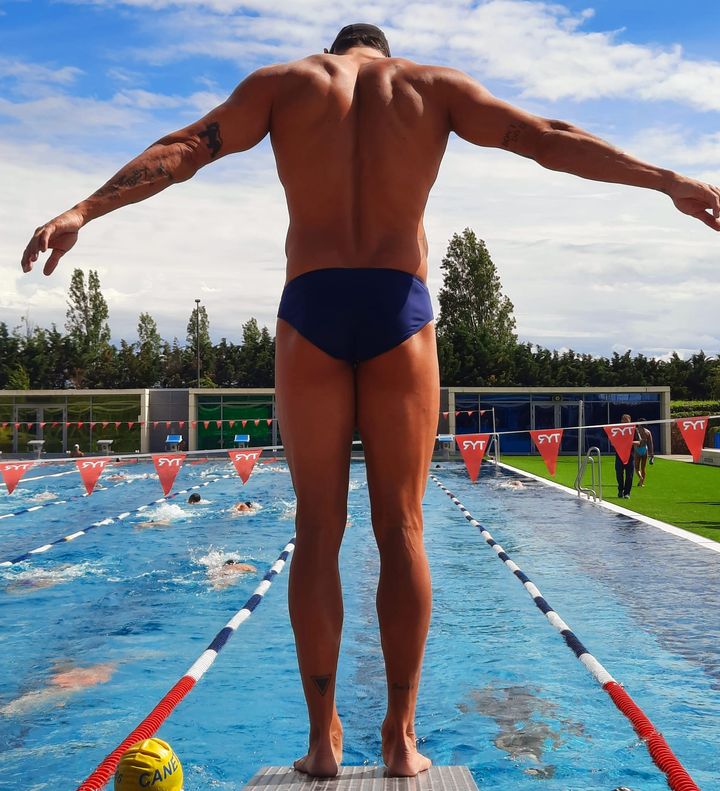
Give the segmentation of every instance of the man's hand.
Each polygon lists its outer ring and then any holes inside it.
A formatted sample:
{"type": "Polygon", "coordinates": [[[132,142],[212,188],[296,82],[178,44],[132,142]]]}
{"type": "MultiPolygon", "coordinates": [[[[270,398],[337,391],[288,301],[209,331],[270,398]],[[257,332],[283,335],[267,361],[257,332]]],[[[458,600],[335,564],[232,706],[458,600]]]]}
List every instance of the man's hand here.
{"type": "Polygon", "coordinates": [[[43,271],[45,275],[50,275],[56,268],[62,256],[70,250],[76,242],[78,237],[78,232],[84,223],[83,217],[79,209],[72,209],[65,212],[36,229],[22,256],[21,264],[24,272],[28,272],[32,270],[33,263],[38,259],[39,254],[51,249],[52,253],[46,262],[43,271]]]}
{"type": "Polygon", "coordinates": [[[677,209],[681,212],[700,220],[715,231],[720,231],[720,188],[684,177],[676,176],[666,191],[677,209]]]}

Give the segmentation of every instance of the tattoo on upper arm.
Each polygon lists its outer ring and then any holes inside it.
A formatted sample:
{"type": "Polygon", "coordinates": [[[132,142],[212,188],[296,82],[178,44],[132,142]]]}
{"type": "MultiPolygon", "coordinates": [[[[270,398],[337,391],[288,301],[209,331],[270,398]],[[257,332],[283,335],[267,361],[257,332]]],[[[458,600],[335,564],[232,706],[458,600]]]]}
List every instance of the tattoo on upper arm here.
{"type": "Polygon", "coordinates": [[[214,158],[220,150],[223,143],[220,131],[219,123],[213,122],[208,124],[205,130],[198,135],[202,138],[207,138],[206,144],[211,153],[211,158],[214,158]]]}
{"type": "Polygon", "coordinates": [[[506,131],[502,141],[502,147],[509,150],[513,150],[515,145],[523,132],[528,126],[526,122],[518,122],[516,123],[511,123],[506,131]]]}

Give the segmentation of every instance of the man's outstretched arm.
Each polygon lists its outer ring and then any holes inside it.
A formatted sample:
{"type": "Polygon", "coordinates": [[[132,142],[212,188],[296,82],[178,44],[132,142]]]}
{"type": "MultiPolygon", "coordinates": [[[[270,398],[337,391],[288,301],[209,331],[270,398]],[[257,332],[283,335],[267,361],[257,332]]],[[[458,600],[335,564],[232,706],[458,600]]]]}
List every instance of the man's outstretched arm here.
{"type": "Polygon", "coordinates": [[[565,172],[589,179],[659,190],[671,198],[678,210],[700,220],[716,231],[720,231],[720,188],[678,174],[638,160],[588,132],[565,122],[534,116],[496,98],[479,84],[463,73],[448,69],[442,72],[442,85],[449,106],[451,128],[462,138],[478,145],[501,148],[532,159],[545,168],[565,172]]]}
{"type": "Polygon", "coordinates": [[[65,253],[76,243],[79,229],[88,222],[121,207],[147,199],[173,184],[189,179],[202,167],[227,154],[249,149],[262,140],[269,131],[272,105],[278,71],[277,66],[256,71],[240,84],[226,101],[195,123],[163,137],[127,164],[96,192],[73,207],[36,229],[22,256],[22,269],[28,273],[41,253],[52,250],[43,270],[47,276],[52,273],[65,253]]]}

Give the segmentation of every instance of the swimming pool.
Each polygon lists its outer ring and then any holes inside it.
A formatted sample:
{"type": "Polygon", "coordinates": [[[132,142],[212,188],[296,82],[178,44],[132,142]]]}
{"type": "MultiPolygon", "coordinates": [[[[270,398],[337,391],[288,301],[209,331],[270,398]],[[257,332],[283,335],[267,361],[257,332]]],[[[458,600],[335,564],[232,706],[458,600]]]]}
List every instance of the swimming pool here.
{"type": "MultiPolygon", "coordinates": [[[[230,468],[218,463],[183,467],[175,487],[213,480],[201,493],[208,502],[192,508],[178,499],[97,529],[18,566],[0,570],[0,658],[7,671],[0,682],[0,789],[72,789],[137,725],[202,652],[219,629],[242,606],[293,533],[291,483],[284,464],[259,465],[245,488],[235,479],[215,479],[230,468]],[[258,568],[227,587],[216,587],[208,577],[231,555],[258,568]],[[97,667],[102,682],[73,693],[50,682],[77,667],[97,667]],[[252,499],[263,506],[254,516],[232,515],[232,503],[252,499]]],[[[427,546],[433,574],[434,608],[417,716],[421,749],[437,763],[467,763],[481,788],[528,789],[541,785],[553,791],[595,791],[625,786],[636,791],[667,790],[666,782],[627,722],[534,606],[523,589],[437,487],[429,483],[425,500],[427,546]]],[[[716,614],[720,582],[720,556],[699,546],[529,482],[521,489],[507,488],[508,476],[485,467],[478,485],[471,485],[461,467],[449,464],[434,472],[493,534],[587,646],[645,710],[703,791],[720,788],[716,734],[720,726],[720,624],[716,614]]],[[[305,716],[287,614],[287,571],[278,577],[255,614],[241,626],[213,666],[158,732],[173,745],[185,767],[186,791],[238,788],[260,765],[287,764],[305,751],[305,716]]],[[[341,558],[345,595],[345,630],[338,677],[338,708],[346,729],[346,763],[380,763],[378,725],[384,713],[384,680],[373,601],[379,561],[369,526],[364,466],[353,464],[350,519],[341,558]]],[[[161,492],[147,465],[120,468],[130,480],[85,498],[0,521],[0,560],[156,499],[161,492]]],[[[82,493],[78,475],[21,483],[13,497],[0,496],[0,515],[49,497],[82,493]]]]}

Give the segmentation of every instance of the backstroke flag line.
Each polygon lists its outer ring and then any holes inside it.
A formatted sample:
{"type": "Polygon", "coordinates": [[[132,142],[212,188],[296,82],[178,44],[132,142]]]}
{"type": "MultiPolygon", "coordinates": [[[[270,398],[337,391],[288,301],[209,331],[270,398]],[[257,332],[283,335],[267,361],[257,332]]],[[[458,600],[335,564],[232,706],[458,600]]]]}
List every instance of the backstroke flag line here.
{"type": "Polygon", "coordinates": [[[689,450],[692,455],[694,463],[700,460],[709,418],[707,417],[694,417],[692,418],[681,418],[676,421],[678,427],[689,450]]]}
{"type": "Polygon", "coordinates": [[[554,429],[552,430],[532,430],[529,432],[551,475],[555,477],[558,455],[560,450],[563,433],[563,429],[554,429]]]}
{"type": "Polygon", "coordinates": [[[232,450],[228,451],[229,456],[233,463],[244,485],[249,478],[252,472],[256,462],[262,453],[262,449],[256,450],[244,449],[246,450],[232,450]]]}
{"type": "Polygon", "coordinates": [[[480,469],[488,444],[491,435],[489,434],[470,434],[456,435],[455,439],[467,469],[472,482],[476,482],[480,469]]]}
{"type": "Polygon", "coordinates": [[[76,463],[88,495],[92,494],[96,484],[106,465],[111,461],[111,457],[102,457],[104,458],[81,459],[77,459],[76,463]]]}
{"type": "Polygon", "coordinates": [[[627,464],[630,458],[631,453],[635,436],[636,428],[635,424],[629,423],[623,423],[623,424],[604,426],[604,429],[612,445],[623,464],[627,464]]]}
{"type": "Polygon", "coordinates": [[[170,454],[153,454],[152,458],[162,486],[164,494],[166,497],[172,488],[173,484],[186,456],[186,453],[174,453],[170,454]]]}
{"type": "Polygon", "coordinates": [[[0,464],[0,471],[7,488],[8,494],[12,494],[18,483],[25,473],[33,466],[34,462],[6,462],[0,464]]]}

